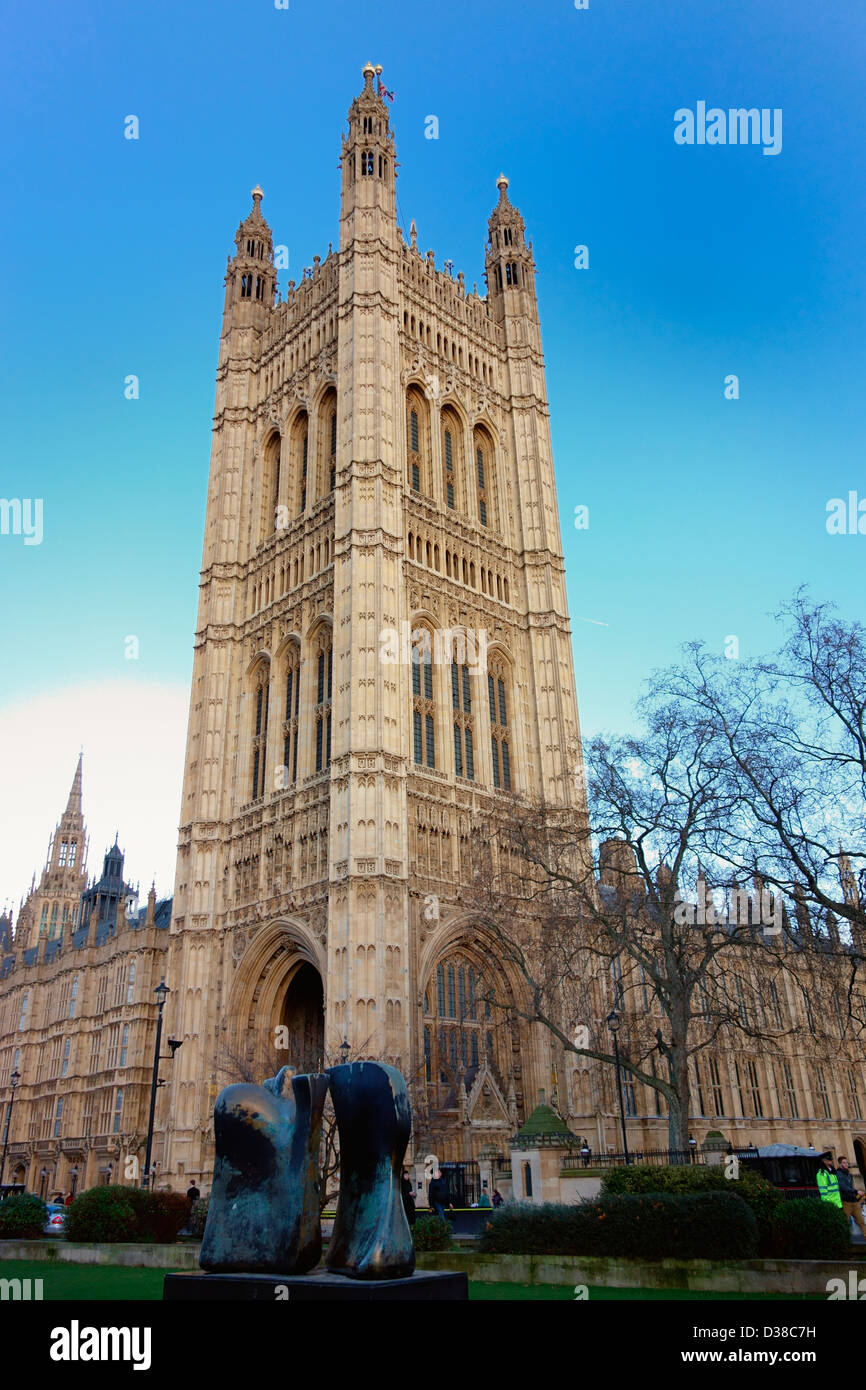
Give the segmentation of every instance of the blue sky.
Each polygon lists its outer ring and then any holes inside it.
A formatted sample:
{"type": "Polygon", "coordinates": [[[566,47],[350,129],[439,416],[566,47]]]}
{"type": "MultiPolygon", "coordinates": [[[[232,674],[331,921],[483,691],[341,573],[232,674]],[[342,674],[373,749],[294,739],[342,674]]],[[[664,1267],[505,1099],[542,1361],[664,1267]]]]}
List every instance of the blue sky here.
{"type": "Polygon", "coordinates": [[[19,807],[0,859],[0,898],[19,892],[65,799],[80,743],[85,742],[85,800],[96,855],[119,821],[134,875],[171,891],[185,697],[191,664],[225,258],[256,181],[265,189],[264,214],[291,257],[282,285],[337,239],[339,136],[365,60],[378,62],[392,91],[401,217],[417,221],[420,245],[481,284],[486,224],[502,168],[534,244],[583,733],[628,729],[643,679],[695,636],[718,648],[734,633],[744,655],[773,645],[772,612],[802,581],[853,617],[861,611],[866,536],[828,536],[827,500],[865,489],[863,178],[865,8],[853,0],[821,6],[801,0],[595,0],[582,12],[569,3],[406,6],[252,0],[72,6],[53,2],[8,14],[0,68],[4,189],[1,496],[44,499],[43,544],[0,535],[5,662],[0,704],[4,808],[19,807]],[[703,100],[710,106],[783,109],[783,151],[769,158],[756,146],[677,146],[673,112],[703,100]],[[27,711],[38,700],[55,711],[50,739],[27,745],[27,711]],[[136,723],[102,738],[100,700],[113,711],[128,696],[136,723]],[[139,116],[140,140],[122,138],[126,115],[139,116]],[[124,377],[140,377],[140,400],[124,399],[124,377]],[[574,530],[575,506],[590,507],[589,530],[574,530]],[[574,269],[575,246],[589,246],[589,269],[574,269]],[[94,725],[82,716],[84,687],[98,711],[94,725]],[[424,139],[427,115],[439,116],[439,140],[424,139]],[[124,638],[139,638],[139,660],[124,659],[124,638]],[[740,399],[725,400],[724,381],[738,375],[740,399]]]}

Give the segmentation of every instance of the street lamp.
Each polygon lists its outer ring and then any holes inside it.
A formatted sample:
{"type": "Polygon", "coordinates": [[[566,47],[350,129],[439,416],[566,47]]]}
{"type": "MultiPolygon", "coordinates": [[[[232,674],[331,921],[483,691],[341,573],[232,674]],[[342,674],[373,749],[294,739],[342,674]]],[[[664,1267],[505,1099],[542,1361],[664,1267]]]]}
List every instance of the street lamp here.
{"type": "Polygon", "coordinates": [[[622,1019],[616,1010],[612,1010],[607,1017],[606,1021],[613,1038],[618,1093],[624,1157],[626,1165],[631,1164],[627,1144],[625,1115],[621,1077],[621,1071],[617,1038],[617,1033],[622,1019]]]}
{"type": "Polygon", "coordinates": [[[350,1045],[345,1037],[338,1050],[339,1050],[341,1058],[341,1062],[344,1066],[348,1061],[350,1050],[350,1045]]]}
{"type": "Polygon", "coordinates": [[[7,1152],[12,1109],[14,1101],[15,1090],[20,1080],[20,1074],[17,1068],[14,1068],[10,1076],[10,1080],[11,1096],[8,1104],[4,1137],[2,1160],[0,1160],[0,1187],[2,1187],[2,1183],[4,1172],[7,1152]]]}
{"type": "MultiPolygon", "coordinates": [[[[153,1066],[145,1163],[142,1184],[145,1188],[151,1185],[151,1159],[157,1087],[165,1084],[158,1076],[162,1027],[163,1009],[169,990],[163,978],[153,992],[157,995],[158,1013],[153,1066]]],[[[173,1060],[176,1051],[183,1041],[168,1039],[171,1055],[161,1060],[173,1060]]]]}

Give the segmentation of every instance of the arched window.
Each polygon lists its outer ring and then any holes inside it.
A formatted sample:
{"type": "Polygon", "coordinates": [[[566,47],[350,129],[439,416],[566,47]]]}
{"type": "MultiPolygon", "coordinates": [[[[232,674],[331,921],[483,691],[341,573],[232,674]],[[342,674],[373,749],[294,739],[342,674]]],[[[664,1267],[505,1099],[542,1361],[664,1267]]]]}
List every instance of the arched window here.
{"type": "Polygon", "coordinates": [[[450,952],[436,966],[425,992],[425,1013],[429,1019],[425,1039],[425,1066],[428,1081],[432,1083],[431,1101],[436,1108],[455,1108],[457,1102],[456,1087],[460,1080],[459,1069],[464,1073],[462,1080],[470,1088],[482,1060],[486,1059],[500,1084],[505,1086],[513,1054],[511,1026],[504,1018],[493,1021],[480,967],[465,950],[459,948],[450,952]]]}
{"type": "Polygon", "coordinates": [[[497,510],[495,496],[495,486],[493,450],[489,436],[482,429],[476,428],[473,433],[476,504],[478,520],[483,527],[497,528],[497,510]]]}
{"type": "Polygon", "coordinates": [[[315,744],[315,771],[319,772],[330,766],[331,756],[332,692],[333,659],[332,636],[329,628],[322,628],[319,635],[316,662],[315,744]]]}
{"type": "Polygon", "coordinates": [[[413,631],[411,653],[413,709],[413,749],[414,763],[432,768],[436,766],[435,751],[435,716],[431,635],[429,629],[422,626],[413,631]]]}
{"type": "Polygon", "coordinates": [[[462,430],[460,420],[454,411],[446,407],[441,414],[442,432],[443,490],[447,507],[464,513],[462,430]]]}
{"type": "Polygon", "coordinates": [[[266,445],[264,456],[262,539],[266,539],[277,527],[277,508],[279,504],[281,457],[281,439],[279,433],[274,433],[266,445]]]}
{"type": "Polygon", "coordinates": [[[318,414],[318,443],[317,448],[318,462],[316,486],[316,496],[320,498],[326,496],[334,490],[336,474],[337,430],[337,401],[336,392],[330,388],[323,397],[318,414]]]}
{"type": "Polygon", "coordinates": [[[306,412],[301,412],[294,424],[292,432],[292,451],[295,500],[297,515],[306,511],[307,495],[308,452],[309,421],[306,412]]]}
{"type": "Polygon", "coordinates": [[[71,1019],[75,1017],[79,983],[78,976],[72,980],[71,987],[69,1009],[68,1017],[71,1019]]]}
{"type": "Polygon", "coordinates": [[[287,786],[296,782],[297,774],[299,726],[300,672],[300,652],[296,643],[291,643],[286,652],[285,685],[285,702],[283,724],[283,785],[287,786]]]}
{"type": "Polygon", "coordinates": [[[374,154],[370,151],[362,151],[361,156],[361,172],[362,176],[372,175],[374,172],[374,154]]]}
{"type": "Polygon", "coordinates": [[[519,283],[518,278],[518,268],[517,263],[510,262],[506,264],[506,284],[510,286],[515,286],[519,283]]]}
{"type": "Polygon", "coordinates": [[[122,1116],[123,1102],[123,1089],[118,1089],[116,1095],[112,1132],[116,1134],[120,1132],[122,1116]]]}
{"type": "Polygon", "coordinates": [[[255,800],[264,795],[266,774],[268,707],[269,701],[269,671],[266,662],[261,662],[254,676],[253,699],[253,735],[252,744],[251,799],[255,800]]]}
{"type": "Polygon", "coordinates": [[[429,436],[429,420],[427,403],[418,388],[411,388],[407,397],[407,480],[412,491],[430,496],[430,482],[429,461],[430,457],[429,436]]]}
{"type": "Polygon", "coordinates": [[[452,659],[451,668],[452,712],[455,774],[459,777],[474,781],[474,723],[472,714],[470,669],[466,663],[460,664],[452,659]]]}
{"type": "Polygon", "coordinates": [[[509,704],[508,671],[503,661],[496,660],[490,663],[488,671],[488,693],[494,787],[511,791],[511,747],[509,723],[509,704]]]}

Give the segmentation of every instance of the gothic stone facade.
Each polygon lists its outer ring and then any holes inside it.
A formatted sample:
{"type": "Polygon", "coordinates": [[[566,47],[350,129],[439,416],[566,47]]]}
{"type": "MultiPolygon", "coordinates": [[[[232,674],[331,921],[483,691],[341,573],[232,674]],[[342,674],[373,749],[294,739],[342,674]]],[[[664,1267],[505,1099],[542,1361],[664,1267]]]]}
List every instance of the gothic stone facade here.
{"type": "Polygon", "coordinates": [[[169,1160],[187,1172],[207,1169],[211,1100],[239,1053],[253,1052],[285,1024],[293,1041],[283,1060],[312,1065],[347,1040],[355,1053],[390,1059],[432,1090],[433,1110],[486,1114],[475,1139],[503,1138],[549,1080],[550,1061],[544,1039],[505,1035],[477,1016],[465,1042],[446,1026],[469,998],[485,946],[460,911],[471,816],[518,792],[573,805],[579,730],[532,251],[501,175],[486,248],[487,295],[482,298],[424,255],[398,229],[395,205],[396,158],[387,109],[368,66],[343,139],[339,245],[276,302],[273,241],[255,188],[253,210],[239,228],[226,282],[169,969],[171,1029],[185,1040],[172,1079],[169,1160]],[[413,664],[407,649],[420,628],[422,660],[413,664]]]}

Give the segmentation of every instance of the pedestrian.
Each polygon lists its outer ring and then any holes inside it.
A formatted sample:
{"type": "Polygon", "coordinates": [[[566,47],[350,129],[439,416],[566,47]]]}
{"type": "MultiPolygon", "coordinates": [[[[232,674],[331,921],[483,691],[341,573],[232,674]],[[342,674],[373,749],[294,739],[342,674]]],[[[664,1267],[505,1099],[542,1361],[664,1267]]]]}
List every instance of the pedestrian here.
{"type": "Polygon", "coordinates": [[[697,1142],[692,1134],[689,1134],[688,1138],[688,1142],[690,1154],[690,1162],[694,1163],[696,1158],[697,1142]]]}
{"type": "Polygon", "coordinates": [[[74,1194],[70,1191],[67,1195],[65,1199],[64,1205],[67,1207],[71,1206],[74,1199],[74,1194]]]}
{"type": "Polygon", "coordinates": [[[819,1168],[816,1175],[816,1183],[820,1198],[837,1207],[842,1208],[842,1200],[840,1195],[838,1179],[829,1150],[821,1154],[822,1164],[819,1168]]]}
{"type": "Polygon", "coordinates": [[[487,1191],[487,1183],[484,1181],[481,1194],[477,1205],[482,1208],[491,1208],[492,1204],[490,1196],[487,1191]]]}
{"type": "Polygon", "coordinates": [[[494,1189],[492,1196],[492,1204],[494,1208],[500,1208],[504,1203],[504,1199],[498,1189],[494,1189]]]}
{"type": "Polygon", "coordinates": [[[447,1182],[443,1177],[441,1170],[437,1168],[428,1188],[428,1202],[431,1212],[445,1220],[445,1209],[446,1203],[453,1212],[453,1205],[450,1201],[447,1182]]]}
{"type": "Polygon", "coordinates": [[[188,1189],[186,1195],[191,1205],[196,1201],[200,1199],[200,1192],[193,1179],[188,1189]]]}
{"type": "Polygon", "coordinates": [[[401,1189],[402,1200],[405,1214],[410,1228],[414,1227],[416,1219],[416,1206],[412,1182],[408,1171],[405,1167],[402,1172],[401,1189]]]}
{"type": "Polygon", "coordinates": [[[588,1168],[591,1154],[591,1150],[586,1137],[582,1141],[580,1152],[583,1160],[583,1166],[588,1168]]]}
{"type": "Polygon", "coordinates": [[[853,1218],[866,1239],[866,1224],[863,1217],[862,1206],[865,1194],[857,1191],[850,1172],[849,1163],[846,1157],[840,1156],[836,1173],[842,1208],[848,1218],[853,1218]]]}

